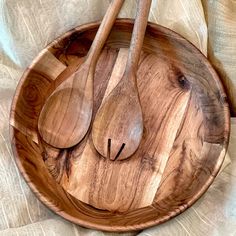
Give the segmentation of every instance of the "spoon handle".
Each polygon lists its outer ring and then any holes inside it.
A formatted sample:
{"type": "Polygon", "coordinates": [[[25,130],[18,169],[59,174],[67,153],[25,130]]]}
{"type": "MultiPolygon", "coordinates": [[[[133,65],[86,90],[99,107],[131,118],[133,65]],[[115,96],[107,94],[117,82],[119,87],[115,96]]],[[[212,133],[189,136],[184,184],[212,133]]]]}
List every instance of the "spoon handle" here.
{"type": "Polygon", "coordinates": [[[92,64],[90,65],[95,68],[97,60],[108,36],[114,23],[117,16],[125,0],[113,0],[110,4],[108,8],[99,28],[97,32],[93,42],[87,55],[87,61],[92,64]]]}
{"type": "Polygon", "coordinates": [[[150,8],[152,0],[138,0],[138,7],[135,20],[134,25],[130,46],[125,72],[128,73],[135,73],[137,70],[142,47],[147,25],[150,8]]]}

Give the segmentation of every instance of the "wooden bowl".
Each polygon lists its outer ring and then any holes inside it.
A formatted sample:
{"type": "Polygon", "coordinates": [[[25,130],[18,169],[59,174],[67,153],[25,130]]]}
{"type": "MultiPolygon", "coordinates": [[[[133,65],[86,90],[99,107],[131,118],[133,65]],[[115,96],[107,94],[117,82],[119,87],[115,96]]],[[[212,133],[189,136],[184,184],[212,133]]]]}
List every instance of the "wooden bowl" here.
{"type": "MultiPolygon", "coordinates": [[[[92,144],[90,131],[81,143],[70,149],[61,150],[48,146],[41,140],[37,130],[37,120],[42,107],[54,86],[61,81],[56,79],[58,75],[64,72],[67,67],[73,71],[76,65],[82,62],[90,46],[100,23],[96,22],[80,26],[70,31],[53,42],[41,52],[24,74],[20,81],[12,104],[10,121],[11,129],[12,145],[19,169],[32,190],[43,203],[55,212],[68,220],[86,227],[109,231],[123,231],[140,230],[163,222],[177,215],[193,204],[208,188],[217,174],[224,159],[228,143],[229,129],[229,109],[221,83],[215,71],[205,57],[190,43],[179,35],[166,28],[153,24],[148,25],[138,72],[138,85],[143,112],[145,129],[143,139],[138,150],[131,158],[124,161],[111,161],[99,156],[92,144]]],[[[98,62],[94,84],[94,115],[104,98],[117,82],[118,75],[123,73],[133,24],[132,20],[123,19],[117,20],[98,62]]]]}

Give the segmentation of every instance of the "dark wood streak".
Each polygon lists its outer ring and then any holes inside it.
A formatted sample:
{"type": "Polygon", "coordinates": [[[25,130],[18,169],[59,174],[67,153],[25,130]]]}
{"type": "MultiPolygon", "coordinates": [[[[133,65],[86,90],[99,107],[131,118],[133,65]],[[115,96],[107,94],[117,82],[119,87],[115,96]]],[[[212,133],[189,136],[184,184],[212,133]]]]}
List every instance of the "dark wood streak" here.
{"type": "MultiPolygon", "coordinates": [[[[17,164],[22,174],[31,188],[42,202],[58,214],[73,222],[86,227],[109,231],[122,231],[139,230],[161,223],[182,212],[196,201],[208,188],[217,174],[223,161],[228,142],[229,128],[229,112],[226,97],[219,79],[212,67],[201,53],[183,38],[170,30],[153,24],[148,25],[138,72],[138,85],[145,123],[144,135],[140,148],[130,160],[116,163],[100,158],[92,144],[90,132],[79,145],[74,146],[71,150],[60,150],[45,144],[37,136],[37,121],[40,110],[50,92],[56,84],[62,82],[60,74],[71,73],[78,63],[82,62],[96,33],[98,26],[97,22],[75,28],[59,38],[47,47],[24,74],[17,89],[12,105],[11,114],[11,129],[12,145],[17,164]],[[56,66],[44,71],[43,56],[49,53],[49,62],[56,66]],[[56,75],[60,77],[55,80],[56,75]],[[55,59],[51,58],[53,54],[55,59]]],[[[112,31],[101,56],[96,69],[94,89],[94,116],[101,103],[109,84],[110,76],[120,48],[128,48],[132,27],[131,21],[125,20],[118,20],[112,31]]]]}

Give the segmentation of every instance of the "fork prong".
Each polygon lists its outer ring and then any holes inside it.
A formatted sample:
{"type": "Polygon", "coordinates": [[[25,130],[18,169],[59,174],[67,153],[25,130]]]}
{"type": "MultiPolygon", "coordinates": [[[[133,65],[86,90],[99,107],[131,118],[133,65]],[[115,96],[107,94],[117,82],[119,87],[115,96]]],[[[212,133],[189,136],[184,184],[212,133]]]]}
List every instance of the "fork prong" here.
{"type": "Polygon", "coordinates": [[[110,160],[111,150],[111,139],[108,139],[107,152],[107,156],[110,160]]]}
{"type": "Polygon", "coordinates": [[[125,144],[124,142],[121,146],[121,147],[116,156],[114,160],[117,160],[119,157],[121,153],[125,146],[125,144]]]}
{"type": "MultiPolygon", "coordinates": [[[[119,160],[119,158],[121,154],[123,149],[124,149],[125,145],[125,143],[122,144],[120,148],[118,148],[120,147],[115,145],[111,146],[111,139],[108,139],[108,156],[107,156],[110,160],[115,161],[115,160],[119,160]]],[[[114,145],[114,142],[113,143],[114,145]]]]}

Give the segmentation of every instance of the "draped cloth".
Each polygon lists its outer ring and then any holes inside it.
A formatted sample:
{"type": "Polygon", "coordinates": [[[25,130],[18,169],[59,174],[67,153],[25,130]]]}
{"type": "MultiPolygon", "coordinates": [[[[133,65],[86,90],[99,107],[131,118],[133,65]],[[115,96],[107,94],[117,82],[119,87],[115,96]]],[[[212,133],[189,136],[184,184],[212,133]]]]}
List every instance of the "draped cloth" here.
{"type": "MultiPolygon", "coordinates": [[[[9,131],[9,110],[16,86],[23,72],[39,52],[54,39],[70,29],[85,23],[97,20],[101,20],[109,4],[110,0],[0,0],[0,235],[73,235],[116,235],[83,228],[73,224],[56,215],[45,207],[32,193],[17,169],[10,146],[9,131]]],[[[236,114],[236,11],[236,0],[153,0],[149,20],[167,27],[179,33],[190,41],[207,56],[218,72],[226,89],[231,107],[231,115],[236,114]]],[[[206,193],[193,206],[177,217],[161,225],[138,232],[128,233],[123,235],[141,235],[145,236],[158,235],[194,235],[198,236],[225,235],[234,235],[236,230],[236,119],[232,117],[230,145],[222,170],[206,193]]],[[[119,17],[134,18],[136,9],[136,0],[126,0],[119,17]]]]}

